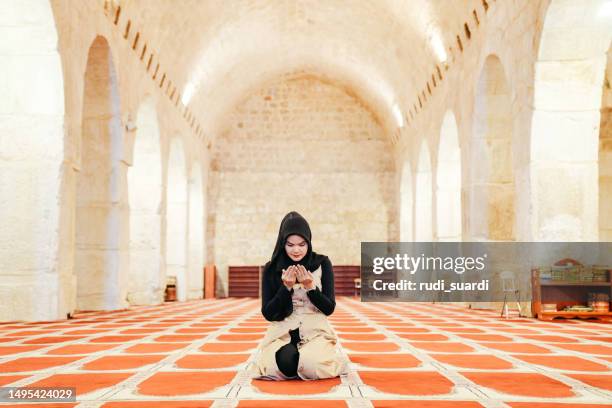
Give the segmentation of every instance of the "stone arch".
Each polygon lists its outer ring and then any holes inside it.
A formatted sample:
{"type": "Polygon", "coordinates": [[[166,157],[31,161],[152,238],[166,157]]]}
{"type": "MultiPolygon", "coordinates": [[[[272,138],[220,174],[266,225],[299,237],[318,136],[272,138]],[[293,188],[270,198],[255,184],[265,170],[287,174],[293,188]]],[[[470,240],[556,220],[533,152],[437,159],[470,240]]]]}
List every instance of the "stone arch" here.
{"type": "Polygon", "coordinates": [[[85,75],[80,151],[80,167],[77,177],[76,187],[75,268],[77,279],[77,310],[88,310],[116,309],[125,306],[127,287],[123,281],[126,251],[123,240],[125,224],[124,216],[127,206],[123,192],[120,167],[122,134],[120,118],[120,105],[117,86],[117,77],[109,45],[105,38],[98,36],[93,42],[89,50],[85,75]]]}
{"type": "Polygon", "coordinates": [[[128,288],[128,301],[132,304],[155,304],[163,301],[164,284],[162,280],[163,272],[161,253],[161,211],[162,197],[162,164],[159,125],[155,102],[152,98],[147,98],[140,106],[136,120],[136,133],[133,151],[133,162],[128,174],[130,218],[130,264],[128,288]]]}
{"type": "Polygon", "coordinates": [[[511,241],[515,239],[515,189],[512,147],[512,111],[510,89],[501,61],[496,55],[489,55],[486,59],[477,83],[474,113],[474,124],[470,147],[470,234],[472,239],[486,240],[511,241]]]}
{"type": "Polygon", "coordinates": [[[187,259],[188,207],[188,191],[187,172],[185,154],[183,143],[179,137],[175,137],[171,140],[169,153],[166,192],[166,276],[176,278],[177,300],[183,301],[187,299],[187,259]]]}
{"type": "Polygon", "coordinates": [[[192,166],[191,171],[191,176],[189,182],[189,225],[188,229],[189,233],[189,255],[188,282],[189,284],[187,297],[191,299],[203,298],[203,270],[205,262],[204,247],[205,247],[204,236],[205,226],[204,199],[204,195],[202,179],[202,169],[199,162],[195,162],[192,166]]]}
{"type": "Polygon", "coordinates": [[[436,177],[436,238],[441,241],[461,241],[462,233],[461,175],[461,155],[456,120],[453,112],[449,111],[445,114],[441,127],[438,154],[436,177]]]}
{"type": "Polygon", "coordinates": [[[401,175],[400,186],[400,242],[409,242],[414,240],[414,210],[413,187],[412,172],[410,163],[407,159],[404,163],[401,175]]]}
{"type": "Polygon", "coordinates": [[[0,74],[2,78],[2,97],[0,101],[1,128],[0,133],[0,197],[11,197],[0,204],[0,219],[4,220],[4,227],[0,232],[0,321],[19,320],[49,320],[65,316],[60,295],[56,250],[59,246],[60,205],[57,199],[61,189],[61,167],[64,156],[64,83],[61,58],[57,48],[57,30],[49,0],[34,0],[27,2],[3,2],[0,28],[3,34],[0,38],[0,74]],[[26,37],[29,41],[14,41],[26,37]]]}
{"type": "Polygon", "coordinates": [[[418,164],[415,180],[415,241],[426,242],[433,241],[433,213],[432,208],[433,204],[432,189],[432,182],[431,159],[429,149],[425,140],[423,140],[419,153],[418,164]]]}
{"type": "Polygon", "coordinates": [[[609,132],[607,123],[607,103],[605,75],[612,33],[611,21],[604,14],[609,12],[609,2],[598,0],[575,2],[553,0],[546,9],[535,69],[534,96],[534,108],[531,132],[531,206],[533,214],[532,232],[535,240],[558,241],[589,241],[606,238],[609,220],[601,215],[608,207],[602,206],[608,192],[608,168],[606,164],[609,156],[605,146],[610,146],[605,141],[609,132]]]}

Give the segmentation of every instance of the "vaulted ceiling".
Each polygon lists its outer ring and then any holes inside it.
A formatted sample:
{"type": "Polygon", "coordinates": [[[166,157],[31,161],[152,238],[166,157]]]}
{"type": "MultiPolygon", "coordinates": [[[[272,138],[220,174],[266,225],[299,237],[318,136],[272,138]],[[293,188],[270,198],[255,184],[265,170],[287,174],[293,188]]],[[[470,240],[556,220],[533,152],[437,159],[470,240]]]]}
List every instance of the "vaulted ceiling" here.
{"type": "Polygon", "coordinates": [[[173,77],[184,100],[210,132],[217,132],[222,127],[224,114],[253,90],[287,72],[304,71],[316,74],[346,87],[359,96],[389,130],[395,129],[438,65],[451,58],[456,46],[455,35],[463,30],[464,21],[472,21],[472,10],[482,11],[482,0],[171,0],[119,0],[119,4],[157,49],[168,73],[173,77]]]}

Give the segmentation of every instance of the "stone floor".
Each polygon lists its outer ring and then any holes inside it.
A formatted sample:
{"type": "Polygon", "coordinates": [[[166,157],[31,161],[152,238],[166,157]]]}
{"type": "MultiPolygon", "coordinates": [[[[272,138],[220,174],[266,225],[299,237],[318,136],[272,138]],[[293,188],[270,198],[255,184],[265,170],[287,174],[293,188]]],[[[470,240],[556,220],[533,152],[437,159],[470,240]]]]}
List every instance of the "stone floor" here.
{"type": "Polygon", "coordinates": [[[71,320],[33,323],[0,323],[0,386],[76,386],[78,403],[20,404],[16,406],[67,407],[292,407],[510,407],[517,408],[612,407],[612,324],[577,321],[544,322],[520,318],[502,319],[494,312],[468,310],[448,305],[404,303],[363,303],[351,298],[340,298],[331,320],[340,340],[342,350],[352,362],[348,376],[329,380],[274,382],[248,379],[246,369],[267,326],[260,314],[258,299],[225,299],[176,303],[111,312],[81,313],[71,320]]]}

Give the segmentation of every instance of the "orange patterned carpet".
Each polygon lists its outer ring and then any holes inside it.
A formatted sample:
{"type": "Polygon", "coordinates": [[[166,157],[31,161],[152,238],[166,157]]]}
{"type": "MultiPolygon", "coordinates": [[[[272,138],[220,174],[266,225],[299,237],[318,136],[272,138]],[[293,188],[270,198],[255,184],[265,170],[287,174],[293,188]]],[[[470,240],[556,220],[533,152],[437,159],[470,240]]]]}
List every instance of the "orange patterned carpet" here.
{"type": "Polygon", "coordinates": [[[230,299],[172,303],[113,312],[81,313],[71,320],[28,323],[16,322],[0,323],[0,386],[75,386],[78,394],[76,403],[17,404],[21,407],[152,407],[292,407],[412,407],[427,408],[510,407],[519,408],[612,407],[612,324],[573,320],[548,322],[519,318],[503,319],[495,312],[421,303],[362,303],[352,298],[340,298],[331,322],[338,335],[342,351],[350,362],[348,374],[340,378],[318,381],[290,381],[282,382],[251,380],[245,372],[268,325],[259,312],[259,299],[230,299]]]}

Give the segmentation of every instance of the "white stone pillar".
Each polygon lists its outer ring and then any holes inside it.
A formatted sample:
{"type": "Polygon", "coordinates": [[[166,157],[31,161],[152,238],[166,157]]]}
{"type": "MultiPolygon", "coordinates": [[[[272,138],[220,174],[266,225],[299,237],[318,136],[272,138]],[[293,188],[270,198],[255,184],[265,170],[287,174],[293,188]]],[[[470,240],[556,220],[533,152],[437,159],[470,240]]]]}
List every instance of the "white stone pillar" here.
{"type": "Polygon", "coordinates": [[[0,1],[0,95],[0,206],[0,216],[3,226],[0,233],[0,320],[47,320],[65,316],[58,316],[58,283],[57,256],[59,237],[60,190],[64,135],[64,95],[61,62],[57,47],[57,35],[51,7],[47,0],[26,1],[0,1]]]}

